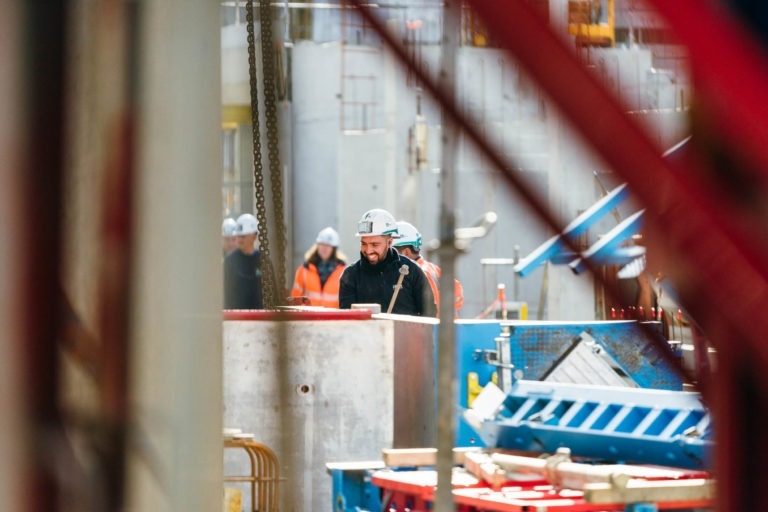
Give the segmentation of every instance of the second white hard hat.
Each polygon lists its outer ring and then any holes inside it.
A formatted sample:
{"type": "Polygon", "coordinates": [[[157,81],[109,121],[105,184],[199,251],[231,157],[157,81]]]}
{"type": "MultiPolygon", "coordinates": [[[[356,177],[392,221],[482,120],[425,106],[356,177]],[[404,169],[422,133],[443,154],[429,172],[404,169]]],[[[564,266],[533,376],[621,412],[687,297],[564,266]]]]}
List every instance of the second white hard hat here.
{"type": "Polygon", "coordinates": [[[331,227],[326,227],[319,232],[316,239],[316,243],[321,244],[325,244],[329,245],[333,247],[338,247],[339,243],[339,234],[331,227]]]}
{"type": "Polygon", "coordinates": [[[229,217],[224,219],[221,228],[221,232],[222,236],[229,237],[236,235],[237,225],[237,221],[229,217]]]}
{"type": "Polygon", "coordinates": [[[258,222],[255,216],[248,213],[246,213],[239,216],[237,220],[237,224],[236,235],[245,235],[257,233],[259,232],[258,222]]]}
{"type": "Polygon", "coordinates": [[[397,236],[397,227],[394,217],[387,211],[383,209],[373,209],[364,213],[359,221],[356,236],[361,237],[369,236],[390,235],[397,236]]]}
{"type": "Polygon", "coordinates": [[[399,236],[392,245],[396,247],[401,246],[407,246],[411,245],[417,248],[420,248],[422,244],[422,236],[416,228],[410,223],[403,221],[399,221],[396,223],[399,236]]]}

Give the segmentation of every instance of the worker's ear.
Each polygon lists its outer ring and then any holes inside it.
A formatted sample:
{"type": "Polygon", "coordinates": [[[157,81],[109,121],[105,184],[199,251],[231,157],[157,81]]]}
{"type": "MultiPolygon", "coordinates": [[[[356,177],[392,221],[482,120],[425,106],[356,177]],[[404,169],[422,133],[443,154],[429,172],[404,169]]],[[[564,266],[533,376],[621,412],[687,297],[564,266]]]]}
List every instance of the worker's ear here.
{"type": "Polygon", "coordinates": [[[387,249],[391,248],[392,247],[393,239],[391,236],[388,236],[387,241],[387,249]]]}

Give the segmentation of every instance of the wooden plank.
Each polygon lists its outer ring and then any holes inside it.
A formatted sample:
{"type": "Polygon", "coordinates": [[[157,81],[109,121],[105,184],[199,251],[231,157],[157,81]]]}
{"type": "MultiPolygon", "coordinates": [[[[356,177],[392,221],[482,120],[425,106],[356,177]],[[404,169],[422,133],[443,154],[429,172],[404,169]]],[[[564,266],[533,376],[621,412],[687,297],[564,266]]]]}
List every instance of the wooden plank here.
{"type": "MultiPolygon", "coordinates": [[[[385,465],[389,467],[420,466],[436,466],[436,448],[412,448],[408,449],[382,449],[382,457],[385,465]]],[[[472,452],[479,452],[480,448],[453,448],[454,465],[463,465],[465,462],[465,454],[472,452]]]]}
{"type": "Polygon", "coordinates": [[[489,484],[492,489],[498,490],[502,487],[506,480],[506,472],[500,467],[492,462],[491,458],[488,454],[481,452],[470,452],[465,454],[464,462],[464,466],[467,471],[477,478],[482,480],[489,484]]]}
{"type": "Polygon", "coordinates": [[[625,488],[607,483],[601,483],[585,484],[584,489],[584,500],[590,503],[620,503],[688,501],[709,501],[715,498],[715,481],[706,479],[667,480],[661,481],[647,481],[635,479],[630,479],[625,488]]]}

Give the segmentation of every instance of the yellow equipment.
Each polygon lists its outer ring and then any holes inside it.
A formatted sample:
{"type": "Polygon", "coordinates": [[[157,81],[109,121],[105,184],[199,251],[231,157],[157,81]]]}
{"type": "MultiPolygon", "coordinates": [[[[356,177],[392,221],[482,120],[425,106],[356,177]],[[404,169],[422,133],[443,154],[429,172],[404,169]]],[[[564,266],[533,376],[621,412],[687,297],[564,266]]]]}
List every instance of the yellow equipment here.
{"type": "Polygon", "coordinates": [[[614,0],[568,0],[568,29],[570,34],[576,36],[576,46],[598,46],[613,47],[615,43],[615,21],[614,0]]]}

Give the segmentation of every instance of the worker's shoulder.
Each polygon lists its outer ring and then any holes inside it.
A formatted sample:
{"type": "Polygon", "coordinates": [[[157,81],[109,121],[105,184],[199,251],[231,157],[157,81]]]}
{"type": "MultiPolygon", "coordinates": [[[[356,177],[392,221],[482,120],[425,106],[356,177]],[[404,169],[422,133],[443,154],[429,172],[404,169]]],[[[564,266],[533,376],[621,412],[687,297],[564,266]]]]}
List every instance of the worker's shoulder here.
{"type": "Polygon", "coordinates": [[[342,277],[347,276],[354,274],[359,273],[361,268],[361,260],[359,259],[347,265],[345,265],[342,273],[342,277]]]}

